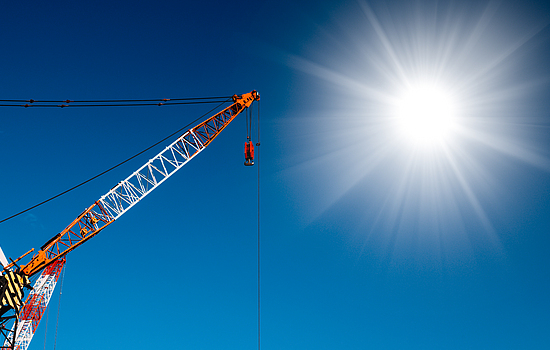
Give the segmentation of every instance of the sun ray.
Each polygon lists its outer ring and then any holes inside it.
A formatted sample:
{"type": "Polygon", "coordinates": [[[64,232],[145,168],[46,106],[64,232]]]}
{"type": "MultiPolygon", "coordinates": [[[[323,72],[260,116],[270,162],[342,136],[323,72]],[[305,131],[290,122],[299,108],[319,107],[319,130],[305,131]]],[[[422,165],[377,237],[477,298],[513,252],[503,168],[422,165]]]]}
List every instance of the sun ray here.
{"type": "Polygon", "coordinates": [[[401,62],[398,58],[392,45],[385,32],[379,22],[377,18],[372,11],[366,2],[361,1],[359,4],[377,34],[379,39],[382,43],[387,53],[390,57],[394,67],[395,67],[400,78],[405,81],[407,80],[407,76],[401,64],[401,62]]]}
{"type": "Polygon", "coordinates": [[[389,252],[415,234],[418,239],[436,240],[441,248],[450,241],[468,242],[468,230],[476,230],[494,244],[496,250],[501,249],[491,216],[495,209],[486,206],[492,201],[498,203],[500,170],[488,168],[486,157],[498,158],[498,164],[519,161],[550,172],[549,152],[533,146],[528,134],[541,125],[523,114],[521,105],[535,86],[548,83],[543,80],[513,78],[522,63],[515,58],[528,54],[523,50],[546,24],[537,22],[507,23],[510,13],[500,3],[464,4],[456,2],[411,2],[403,9],[389,3],[368,3],[360,1],[351,21],[348,17],[337,27],[346,32],[339,36],[349,41],[350,46],[342,56],[336,50],[328,63],[298,55],[287,55],[285,64],[327,83],[327,103],[322,103],[322,120],[316,115],[304,122],[303,129],[314,120],[319,142],[307,161],[289,169],[289,177],[296,178],[296,172],[315,174],[318,181],[311,177],[303,187],[314,193],[323,193],[315,198],[316,211],[309,216],[310,223],[341,203],[343,199],[357,191],[371,192],[364,218],[360,220],[367,240],[379,240],[389,252]],[[412,132],[413,137],[428,138],[427,131],[435,134],[428,148],[407,139],[403,131],[412,132]],[[400,125],[400,119],[410,113],[418,120],[400,125]],[[440,116],[453,115],[448,124],[440,116]],[[503,28],[513,35],[500,37],[503,28]],[[466,213],[476,221],[464,220],[466,213]],[[322,191],[314,190],[317,183],[322,191]],[[328,189],[323,180],[331,183],[328,189]]]}

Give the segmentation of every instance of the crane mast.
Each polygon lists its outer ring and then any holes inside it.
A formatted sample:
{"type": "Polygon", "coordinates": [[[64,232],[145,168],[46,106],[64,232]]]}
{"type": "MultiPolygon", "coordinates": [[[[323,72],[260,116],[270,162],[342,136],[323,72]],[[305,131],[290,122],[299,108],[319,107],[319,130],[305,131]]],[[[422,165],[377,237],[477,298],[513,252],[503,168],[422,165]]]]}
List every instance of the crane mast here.
{"type": "Polygon", "coordinates": [[[35,284],[20,312],[17,327],[14,323],[12,330],[16,329],[18,331],[14,332],[10,332],[4,343],[3,348],[18,350],[26,350],[28,347],[38,326],[42,316],[46,309],[65,263],[65,258],[60,258],[55,261],[44,269],[35,284]],[[15,332],[17,336],[14,341],[15,332]]]}
{"type": "Polygon", "coordinates": [[[0,349],[13,349],[17,342],[17,349],[26,349],[39,322],[42,312],[46,307],[64,262],[65,255],[93,237],[112,223],[207,147],[235,117],[260,98],[259,94],[254,90],[248,94],[234,95],[232,104],[216,114],[187,131],[171,144],[124,180],[120,182],[86,209],[62,231],[50,239],[35,253],[27,264],[19,266],[15,263],[34,250],[32,250],[5,266],[0,277],[0,334],[6,339],[0,349]],[[44,270],[24,305],[22,307],[23,288],[32,289],[28,278],[44,270]],[[27,319],[22,319],[21,326],[17,326],[20,310],[26,308],[27,319]],[[12,330],[8,329],[6,323],[15,320],[12,330]],[[8,310],[14,310],[14,315],[5,316],[8,310]],[[46,285],[44,281],[49,281],[48,288],[42,288],[46,285]]]}

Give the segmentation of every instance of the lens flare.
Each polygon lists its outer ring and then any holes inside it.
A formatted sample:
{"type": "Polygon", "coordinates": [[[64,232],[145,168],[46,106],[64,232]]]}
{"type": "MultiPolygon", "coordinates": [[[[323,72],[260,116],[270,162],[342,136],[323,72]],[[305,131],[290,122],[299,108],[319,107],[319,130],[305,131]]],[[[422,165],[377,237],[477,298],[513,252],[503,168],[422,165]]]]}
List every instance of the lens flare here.
{"type": "Polygon", "coordinates": [[[430,146],[444,142],[446,138],[452,130],[455,123],[455,109],[453,100],[449,94],[441,88],[435,85],[430,85],[424,84],[422,85],[414,86],[407,90],[398,102],[395,113],[401,134],[415,145],[426,146],[430,146]]]}
{"type": "Polygon", "coordinates": [[[519,16],[516,9],[490,0],[471,7],[459,2],[392,2],[359,0],[354,8],[335,18],[334,28],[311,58],[287,54],[280,56],[287,64],[321,82],[315,92],[326,94],[317,100],[320,108],[295,124],[291,130],[309,130],[299,149],[307,149],[287,171],[298,190],[314,198],[302,215],[308,222],[346,210],[338,222],[358,223],[352,228],[371,243],[376,242],[392,256],[413,246],[444,256],[460,245],[467,249],[472,232],[499,248],[499,238],[494,226],[495,213],[504,208],[509,198],[506,190],[515,181],[505,176],[522,163],[550,173],[550,161],[546,147],[547,111],[542,111],[529,102],[546,98],[537,88],[542,85],[538,70],[529,70],[530,51],[537,47],[537,35],[546,26],[545,21],[519,16]]]}

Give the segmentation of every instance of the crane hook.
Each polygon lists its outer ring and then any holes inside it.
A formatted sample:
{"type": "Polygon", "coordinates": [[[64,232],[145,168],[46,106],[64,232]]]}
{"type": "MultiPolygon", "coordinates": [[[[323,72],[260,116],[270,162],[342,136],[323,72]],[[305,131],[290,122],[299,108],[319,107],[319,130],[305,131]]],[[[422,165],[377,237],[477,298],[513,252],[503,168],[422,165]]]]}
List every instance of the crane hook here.
{"type": "Polygon", "coordinates": [[[251,141],[247,141],[246,143],[245,141],[245,146],[244,150],[245,160],[244,165],[247,166],[253,166],[254,164],[254,146],[252,142],[251,141]]]}

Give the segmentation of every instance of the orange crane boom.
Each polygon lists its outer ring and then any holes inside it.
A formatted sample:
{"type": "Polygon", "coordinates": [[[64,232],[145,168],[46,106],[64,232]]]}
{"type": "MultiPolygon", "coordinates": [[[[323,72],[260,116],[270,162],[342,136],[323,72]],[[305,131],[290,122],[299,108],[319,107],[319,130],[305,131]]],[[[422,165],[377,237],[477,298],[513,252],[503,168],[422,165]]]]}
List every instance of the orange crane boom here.
{"type": "MultiPolygon", "coordinates": [[[[22,306],[23,290],[24,286],[30,289],[30,277],[38,273],[99,233],[123,214],[208,146],[231,121],[254,102],[260,99],[259,94],[254,90],[249,93],[241,95],[234,95],[232,104],[206,120],[187,131],[139,169],[117,185],[77,216],[75,220],[59,233],[46,242],[32,257],[29,262],[18,267],[16,262],[35,250],[31,250],[4,267],[0,276],[0,330],[2,334],[11,332],[4,326],[11,317],[3,315],[12,308],[17,316],[22,306]]],[[[14,333],[10,335],[13,349],[14,333]]]]}
{"type": "MultiPolygon", "coordinates": [[[[113,198],[117,200],[130,200],[132,188],[125,188],[121,182],[108,193],[82,212],[69,226],[46,242],[27,264],[21,266],[21,273],[27,276],[33,276],[49,264],[73,250],[94,236],[113,222],[124,212],[161,183],[152,185],[150,181],[146,183],[151,186],[142,196],[136,196],[130,206],[119,211],[112,209],[113,198]]],[[[182,156],[186,163],[211,143],[218,134],[239,114],[251,105],[253,101],[259,100],[259,95],[255,90],[247,94],[233,96],[234,103],[218,113],[189,130],[181,136],[171,145],[141,168],[151,172],[148,174],[154,177],[160,173],[164,176],[163,181],[180,168],[184,163],[167,174],[156,168],[154,162],[158,158],[164,160],[165,153],[175,151],[182,156]]],[[[133,173],[129,179],[137,174],[133,173]]],[[[143,179],[139,175],[136,179],[143,179]]]]}

